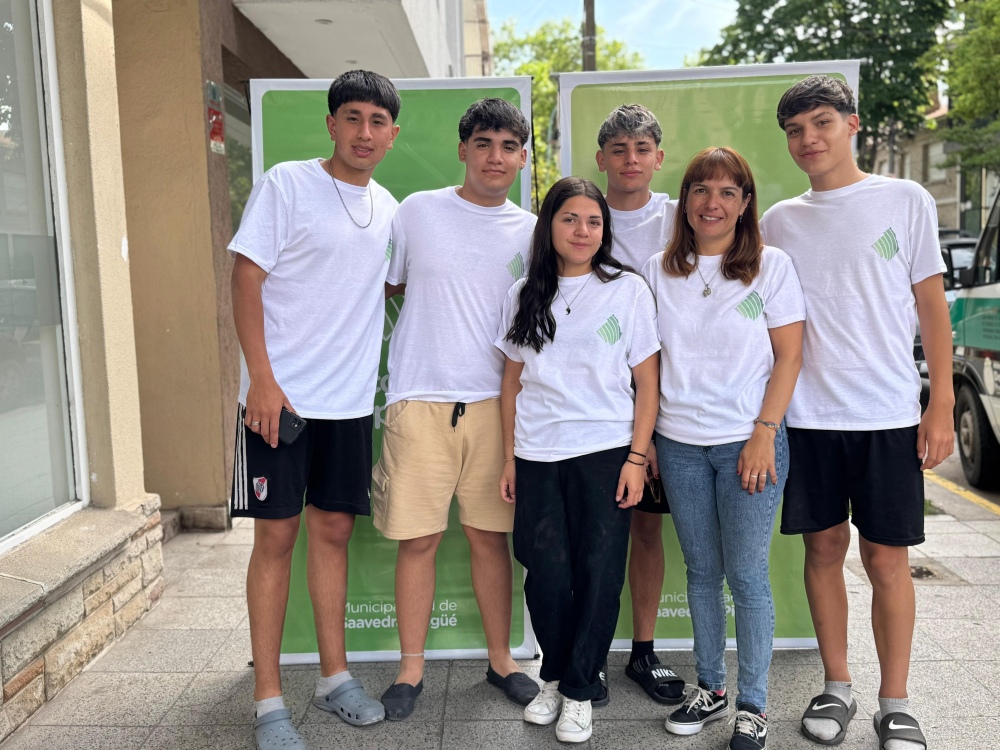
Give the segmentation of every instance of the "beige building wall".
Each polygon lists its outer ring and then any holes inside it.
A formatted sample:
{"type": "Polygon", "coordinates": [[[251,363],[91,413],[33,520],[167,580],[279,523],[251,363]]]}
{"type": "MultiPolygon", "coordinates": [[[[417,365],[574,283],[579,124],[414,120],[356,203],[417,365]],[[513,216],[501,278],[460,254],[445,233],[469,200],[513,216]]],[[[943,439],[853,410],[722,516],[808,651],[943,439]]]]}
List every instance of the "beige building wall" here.
{"type": "Polygon", "coordinates": [[[159,494],[165,508],[224,505],[229,483],[224,476],[225,452],[220,413],[222,398],[216,299],[216,270],[213,262],[210,206],[208,198],[208,145],[201,54],[201,9],[199,0],[158,2],[154,13],[148,2],[126,0],[115,3],[114,39],[117,62],[122,161],[130,239],[134,309],[146,485],[159,494]]]}
{"type": "MultiPolygon", "coordinates": [[[[960,174],[958,168],[940,166],[945,157],[943,143],[931,129],[921,129],[912,136],[897,139],[895,168],[891,174],[895,177],[914,180],[922,185],[933,196],[937,207],[939,227],[958,228],[961,220],[959,193],[960,174]]],[[[876,152],[875,171],[880,174],[889,174],[887,149],[883,147],[876,152]]]]}

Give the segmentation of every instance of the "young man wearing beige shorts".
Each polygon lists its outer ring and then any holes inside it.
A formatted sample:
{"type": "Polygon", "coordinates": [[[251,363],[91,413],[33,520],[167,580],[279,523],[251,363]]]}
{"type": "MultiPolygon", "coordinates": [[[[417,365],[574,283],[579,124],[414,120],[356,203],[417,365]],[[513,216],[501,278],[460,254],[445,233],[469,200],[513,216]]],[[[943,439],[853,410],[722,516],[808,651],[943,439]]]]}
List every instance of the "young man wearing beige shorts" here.
{"type": "Polygon", "coordinates": [[[388,538],[399,540],[395,591],[401,654],[399,675],[382,697],[387,719],[400,720],[409,716],[423,687],[424,650],[434,598],[437,550],[446,529],[452,496],[457,498],[461,524],[470,546],[472,584],[483,623],[489,658],[487,680],[501,688],[509,699],[526,706],[538,692],[538,685],[520,671],[509,649],[512,597],[512,565],[507,536],[513,527],[513,506],[502,502],[497,484],[504,464],[499,403],[504,357],[493,345],[507,289],[524,273],[535,219],[506,198],[525,160],[530,126],[517,108],[501,99],[484,99],[472,105],[459,122],[459,160],[467,165],[463,185],[413,194],[401,204],[393,225],[394,244],[387,283],[387,294],[406,292],[406,298],[390,344],[388,363],[389,377],[381,459],[375,468],[372,498],[374,526],[388,538]]]}

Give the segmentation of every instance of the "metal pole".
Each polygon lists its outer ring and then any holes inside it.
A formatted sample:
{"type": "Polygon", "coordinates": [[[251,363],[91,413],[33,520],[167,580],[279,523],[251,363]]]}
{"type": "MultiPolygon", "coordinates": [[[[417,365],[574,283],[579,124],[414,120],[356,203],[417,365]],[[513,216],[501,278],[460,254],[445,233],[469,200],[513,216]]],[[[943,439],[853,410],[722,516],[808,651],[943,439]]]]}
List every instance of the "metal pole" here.
{"type": "Polygon", "coordinates": [[[584,0],[584,22],[582,40],[582,49],[583,71],[596,71],[596,27],[594,13],[594,0],[584,0]]]}

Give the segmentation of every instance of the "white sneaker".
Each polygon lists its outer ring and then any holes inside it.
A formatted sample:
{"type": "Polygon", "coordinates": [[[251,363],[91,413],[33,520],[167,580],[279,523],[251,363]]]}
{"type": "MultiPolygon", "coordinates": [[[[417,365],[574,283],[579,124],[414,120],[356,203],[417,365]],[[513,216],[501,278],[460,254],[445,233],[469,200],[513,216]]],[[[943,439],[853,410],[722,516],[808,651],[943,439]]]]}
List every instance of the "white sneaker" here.
{"type": "Polygon", "coordinates": [[[563,699],[558,691],[559,681],[543,682],[538,695],[524,708],[524,720],[529,723],[540,725],[548,725],[555,721],[559,714],[563,699]]]}
{"type": "Polygon", "coordinates": [[[592,707],[590,701],[577,701],[564,697],[562,709],[556,729],[556,736],[559,741],[570,743],[581,743],[587,741],[592,735],[593,728],[592,719],[592,707]]]}

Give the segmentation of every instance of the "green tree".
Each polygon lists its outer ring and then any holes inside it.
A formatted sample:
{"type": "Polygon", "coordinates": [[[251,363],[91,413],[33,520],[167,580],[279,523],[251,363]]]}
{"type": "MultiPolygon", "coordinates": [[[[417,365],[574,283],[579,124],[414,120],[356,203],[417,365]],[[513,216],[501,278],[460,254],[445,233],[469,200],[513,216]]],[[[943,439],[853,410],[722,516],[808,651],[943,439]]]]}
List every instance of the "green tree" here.
{"type": "Polygon", "coordinates": [[[940,64],[949,95],[949,125],[938,132],[941,138],[959,145],[960,149],[949,156],[948,165],[959,164],[966,168],[986,168],[1000,173],[1000,0],[965,0],[956,8],[964,17],[964,24],[951,33],[948,38],[933,51],[930,59],[940,64]]]}
{"type": "MultiPolygon", "coordinates": [[[[551,74],[582,70],[581,28],[568,18],[561,21],[545,21],[534,31],[519,33],[514,21],[507,20],[493,40],[493,54],[497,75],[528,75],[533,78],[532,91],[533,130],[536,138],[533,143],[536,175],[539,197],[543,199],[549,188],[561,176],[553,143],[559,138],[555,115],[557,102],[557,86],[551,74]]],[[[630,51],[623,42],[608,39],[603,29],[598,28],[596,45],[598,70],[630,70],[644,68],[643,60],[640,54],[630,51]]]]}
{"type": "Polygon", "coordinates": [[[949,13],[951,0],[740,0],[735,23],[723,29],[723,41],[702,53],[698,64],[720,65],[742,63],[789,62],[847,59],[861,59],[859,103],[861,126],[858,142],[858,162],[861,169],[872,170],[876,148],[885,142],[891,144],[899,133],[911,133],[923,124],[934,82],[923,62],[926,54],[937,42],[937,34],[949,13]]]}

